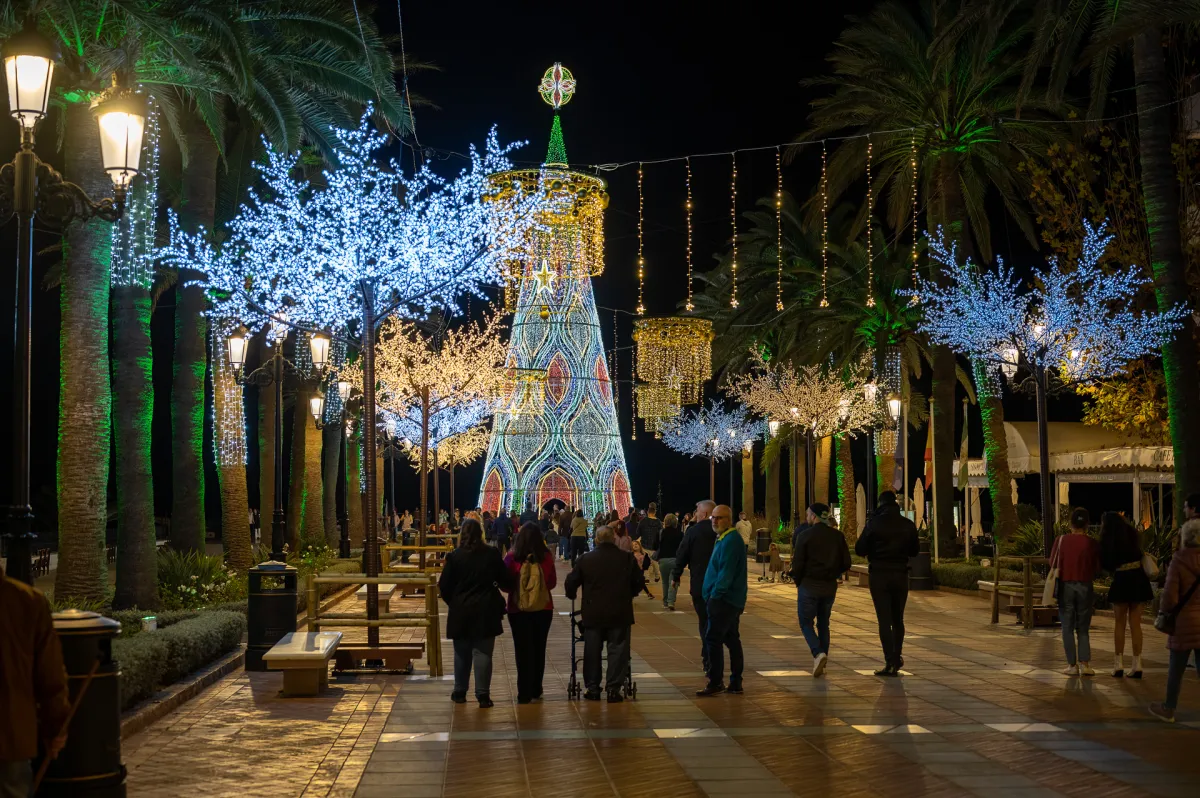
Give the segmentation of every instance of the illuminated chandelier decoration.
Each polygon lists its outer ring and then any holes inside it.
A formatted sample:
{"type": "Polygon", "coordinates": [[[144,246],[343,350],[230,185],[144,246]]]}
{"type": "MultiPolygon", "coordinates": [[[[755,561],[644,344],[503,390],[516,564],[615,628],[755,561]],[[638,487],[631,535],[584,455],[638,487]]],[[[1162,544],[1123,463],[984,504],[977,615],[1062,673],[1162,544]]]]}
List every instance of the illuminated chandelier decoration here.
{"type": "Polygon", "coordinates": [[[711,353],[714,334],[711,320],[692,317],[651,317],[635,320],[633,337],[636,343],[637,377],[646,383],[678,381],[681,404],[694,404],[700,400],[703,384],[712,377],[711,353]]]}
{"type": "Polygon", "coordinates": [[[655,438],[662,438],[662,428],[673,419],[677,417],[681,410],[681,393],[678,378],[667,382],[638,384],[635,388],[635,402],[638,418],[642,419],[646,430],[655,434],[655,438]]]}
{"type": "Polygon", "coordinates": [[[590,279],[604,271],[603,212],[609,200],[603,179],[569,170],[557,111],[573,97],[576,84],[570,71],[557,64],[547,72],[537,90],[556,111],[545,165],[540,169],[513,170],[492,176],[493,201],[505,202],[530,190],[550,199],[525,237],[524,246],[507,262],[506,305],[514,313],[504,383],[496,400],[497,407],[478,505],[493,514],[502,509],[521,511],[528,502],[538,508],[553,500],[584,511],[589,518],[600,510],[629,509],[631,497],[614,398],[590,279]]]}

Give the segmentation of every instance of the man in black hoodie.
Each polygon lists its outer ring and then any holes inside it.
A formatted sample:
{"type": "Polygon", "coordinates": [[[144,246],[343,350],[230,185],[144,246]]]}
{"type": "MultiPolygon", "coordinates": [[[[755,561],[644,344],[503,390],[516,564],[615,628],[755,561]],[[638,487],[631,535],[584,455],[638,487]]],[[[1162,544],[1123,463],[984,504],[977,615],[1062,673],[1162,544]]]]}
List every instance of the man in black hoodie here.
{"type": "Polygon", "coordinates": [[[856,542],[855,552],[868,559],[870,591],[878,620],[880,638],[885,658],[885,666],[874,673],[878,676],[898,676],[903,665],[902,648],[905,631],[903,616],[908,593],[908,577],[909,559],[919,553],[919,542],[915,525],[901,514],[894,492],[886,491],[880,494],[878,507],[856,542]]]}
{"type": "Polygon", "coordinates": [[[800,627],[814,659],[812,676],[821,677],[827,665],[830,642],[829,621],[840,578],[851,566],[849,550],[844,536],[832,525],[829,507],[822,503],[813,503],[806,512],[807,528],[800,532],[793,550],[791,575],[797,587],[797,604],[800,627]]]}
{"type": "Polygon", "coordinates": [[[709,659],[705,641],[708,625],[707,605],[703,597],[703,585],[708,566],[717,537],[710,517],[716,503],[707,499],[697,503],[695,517],[697,522],[688,528],[675,556],[673,583],[677,591],[684,568],[690,568],[690,595],[697,616],[701,643],[702,659],[705,674],[709,673],[709,659]]]}
{"type": "MultiPolygon", "coordinates": [[[[659,540],[663,524],[657,517],[657,504],[651,501],[647,508],[647,515],[639,521],[636,532],[636,537],[640,542],[644,551],[649,555],[659,549],[659,540]]],[[[647,577],[653,576],[655,582],[659,581],[660,570],[656,561],[653,558],[647,577]]],[[[664,600],[666,592],[664,590],[664,600]]]]}

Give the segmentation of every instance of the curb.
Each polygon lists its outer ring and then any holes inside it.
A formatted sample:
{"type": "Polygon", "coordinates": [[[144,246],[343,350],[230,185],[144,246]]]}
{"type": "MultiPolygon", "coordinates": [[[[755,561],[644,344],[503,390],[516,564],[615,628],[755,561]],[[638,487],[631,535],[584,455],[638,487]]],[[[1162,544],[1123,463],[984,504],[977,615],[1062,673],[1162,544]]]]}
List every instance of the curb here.
{"type": "Polygon", "coordinates": [[[139,732],[176,709],[224,676],[243,666],[246,646],[241,643],[237,648],[216,661],[158,692],[134,708],[123,714],[121,720],[121,738],[125,739],[139,732]]]}

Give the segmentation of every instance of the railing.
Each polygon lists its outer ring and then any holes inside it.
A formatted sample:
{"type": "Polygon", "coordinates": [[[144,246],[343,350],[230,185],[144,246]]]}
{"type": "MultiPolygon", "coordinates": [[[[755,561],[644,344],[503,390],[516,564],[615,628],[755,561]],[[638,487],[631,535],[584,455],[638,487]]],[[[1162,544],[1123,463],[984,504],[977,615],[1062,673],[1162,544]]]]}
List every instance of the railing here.
{"type": "Polygon", "coordinates": [[[428,545],[393,543],[388,543],[380,547],[382,551],[387,553],[382,557],[384,571],[390,573],[436,573],[440,572],[442,565],[440,561],[432,561],[424,556],[430,554],[447,554],[455,549],[452,545],[428,545]],[[419,563],[391,563],[391,556],[392,552],[416,552],[419,557],[419,563]]]}
{"type": "Polygon", "coordinates": [[[372,577],[360,574],[316,575],[311,574],[307,577],[308,613],[307,619],[309,632],[319,632],[322,625],[345,627],[381,627],[424,628],[426,632],[426,656],[431,677],[441,677],[443,672],[437,581],[433,574],[405,573],[372,577]],[[359,613],[332,612],[320,610],[318,591],[319,584],[350,584],[410,586],[424,590],[425,608],[420,612],[393,612],[379,613],[376,619],[365,618],[359,613]]]}
{"type": "Polygon", "coordinates": [[[1023,563],[1022,582],[1022,620],[1024,628],[1028,630],[1033,627],[1033,596],[1032,565],[1037,564],[1045,564],[1049,561],[1045,557],[1038,555],[1029,556],[1000,556],[995,558],[992,603],[992,616],[991,623],[998,624],[999,608],[1001,563],[1005,561],[1023,563]]]}

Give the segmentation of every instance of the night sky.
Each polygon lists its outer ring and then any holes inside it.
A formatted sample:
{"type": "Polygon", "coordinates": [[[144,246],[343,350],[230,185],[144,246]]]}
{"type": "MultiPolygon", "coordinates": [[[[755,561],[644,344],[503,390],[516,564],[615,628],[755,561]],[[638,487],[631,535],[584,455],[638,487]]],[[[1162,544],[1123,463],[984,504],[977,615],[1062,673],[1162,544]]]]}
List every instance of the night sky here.
{"type": "MultiPolygon", "coordinates": [[[[462,167],[461,154],[496,124],[502,141],[529,140],[515,159],[539,164],[543,160],[553,113],[535,91],[542,74],[556,60],[573,70],[578,91],[561,116],[571,165],[589,172],[595,164],[630,164],[600,173],[608,180],[612,200],[606,215],[607,266],[594,285],[606,347],[612,347],[614,310],[618,346],[628,346],[636,297],[636,162],[692,156],[696,270],[712,268],[713,255],[729,242],[729,150],[775,146],[792,140],[805,129],[811,93],[800,81],[823,72],[825,57],[849,15],[865,12],[872,2],[848,0],[825,12],[802,3],[723,5],[711,10],[679,3],[647,12],[648,3],[573,4],[541,2],[491,4],[404,3],[404,35],[408,59],[437,67],[410,71],[409,88],[431,104],[416,109],[416,139],[436,170],[450,174],[462,167]]],[[[646,307],[651,316],[673,313],[686,293],[684,164],[678,161],[645,166],[646,307]]],[[[57,431],[58,292],[36,290],[55,257],[41,256],[35,269],[33,453],[35,508],[44,521],[53,509],[57,431]]],[[[676,455],[650,435],[641,434],[625,448],[635,501],[640,507],[657,497],[660,484],[669,510],[684,509],[707,493],[708,462],[676,455]]],[[[161,300],[152,323],[155,354],[156,412],[153,444],[157,514],[170,510],[169,396],[174,297],[170,291],[161,300]]],[[[746,210],[775,187],[774,150],[739,154],[739,209],[746,210]]],[[[784,170],[785,190],[802,197],[811,193],[819,165],[802,156],[784,170]]],[[[459,505],[474,504],[483,461],[458,473],[459,505]]],[[[411,468],[400,473],[398,504],[415,507],[417,482],[411,468]]],[[[1052,420],[1078,419],[1079,401],[1073,398],[1052,403],[1052,420]]],[[[218,528],[217,486],[210,462],[207,491],[210,529],[218,528]]],[[[396,5],[385,1],[374,13],[385,32],[397,32],[396,5]]],[[[1013,419],[1033,419],[1033,403],[1021,397],[1005,402],[1013,419]]],[[[628,384],[621,386],[620,428],[628,436],[631,417],[628,384]]],[[[728,466],[718,466],[717,500],[728,501],[728,466]]],[[[16,151],[15,125],[5,124],[0,139],[5,153],[16,151]]],[[[0,304],[12,308],[12,267],[0,288],[0,304]]],[[[10,326],[4,325],[2,373],[11,368],[10,326]]],[[[415,154],[410,142],[392,152],[410,168],[415,154]]],[[[971,427],[973,457],[983,449],[977,416],[971,427]]],[[[54,162],[53,137],[44,134],[38,152],[54,162]]],[[[913,455],[918,458],[924,446],[924,430],[912,433],[913,455]]],[[[630,352],[620,354],[619,377],[630,377],[630,352]]],[[[1034,501],[1037,484],[1029,479],[1022,498],[1034,501]]],[[[0,242],[10,253],[14,244],[11,225],[0,242]]],[[[251,502],[256,499],[256,468],[251,464],[251,502]]],[[[762,507],[763,487],[759,476],[756,501],[762,507]]],[[[71,452],[69,431],[58,443],[71,452]]],[[[7,413],[8,396],[0,396],[0,412],[7,413]]]]}

